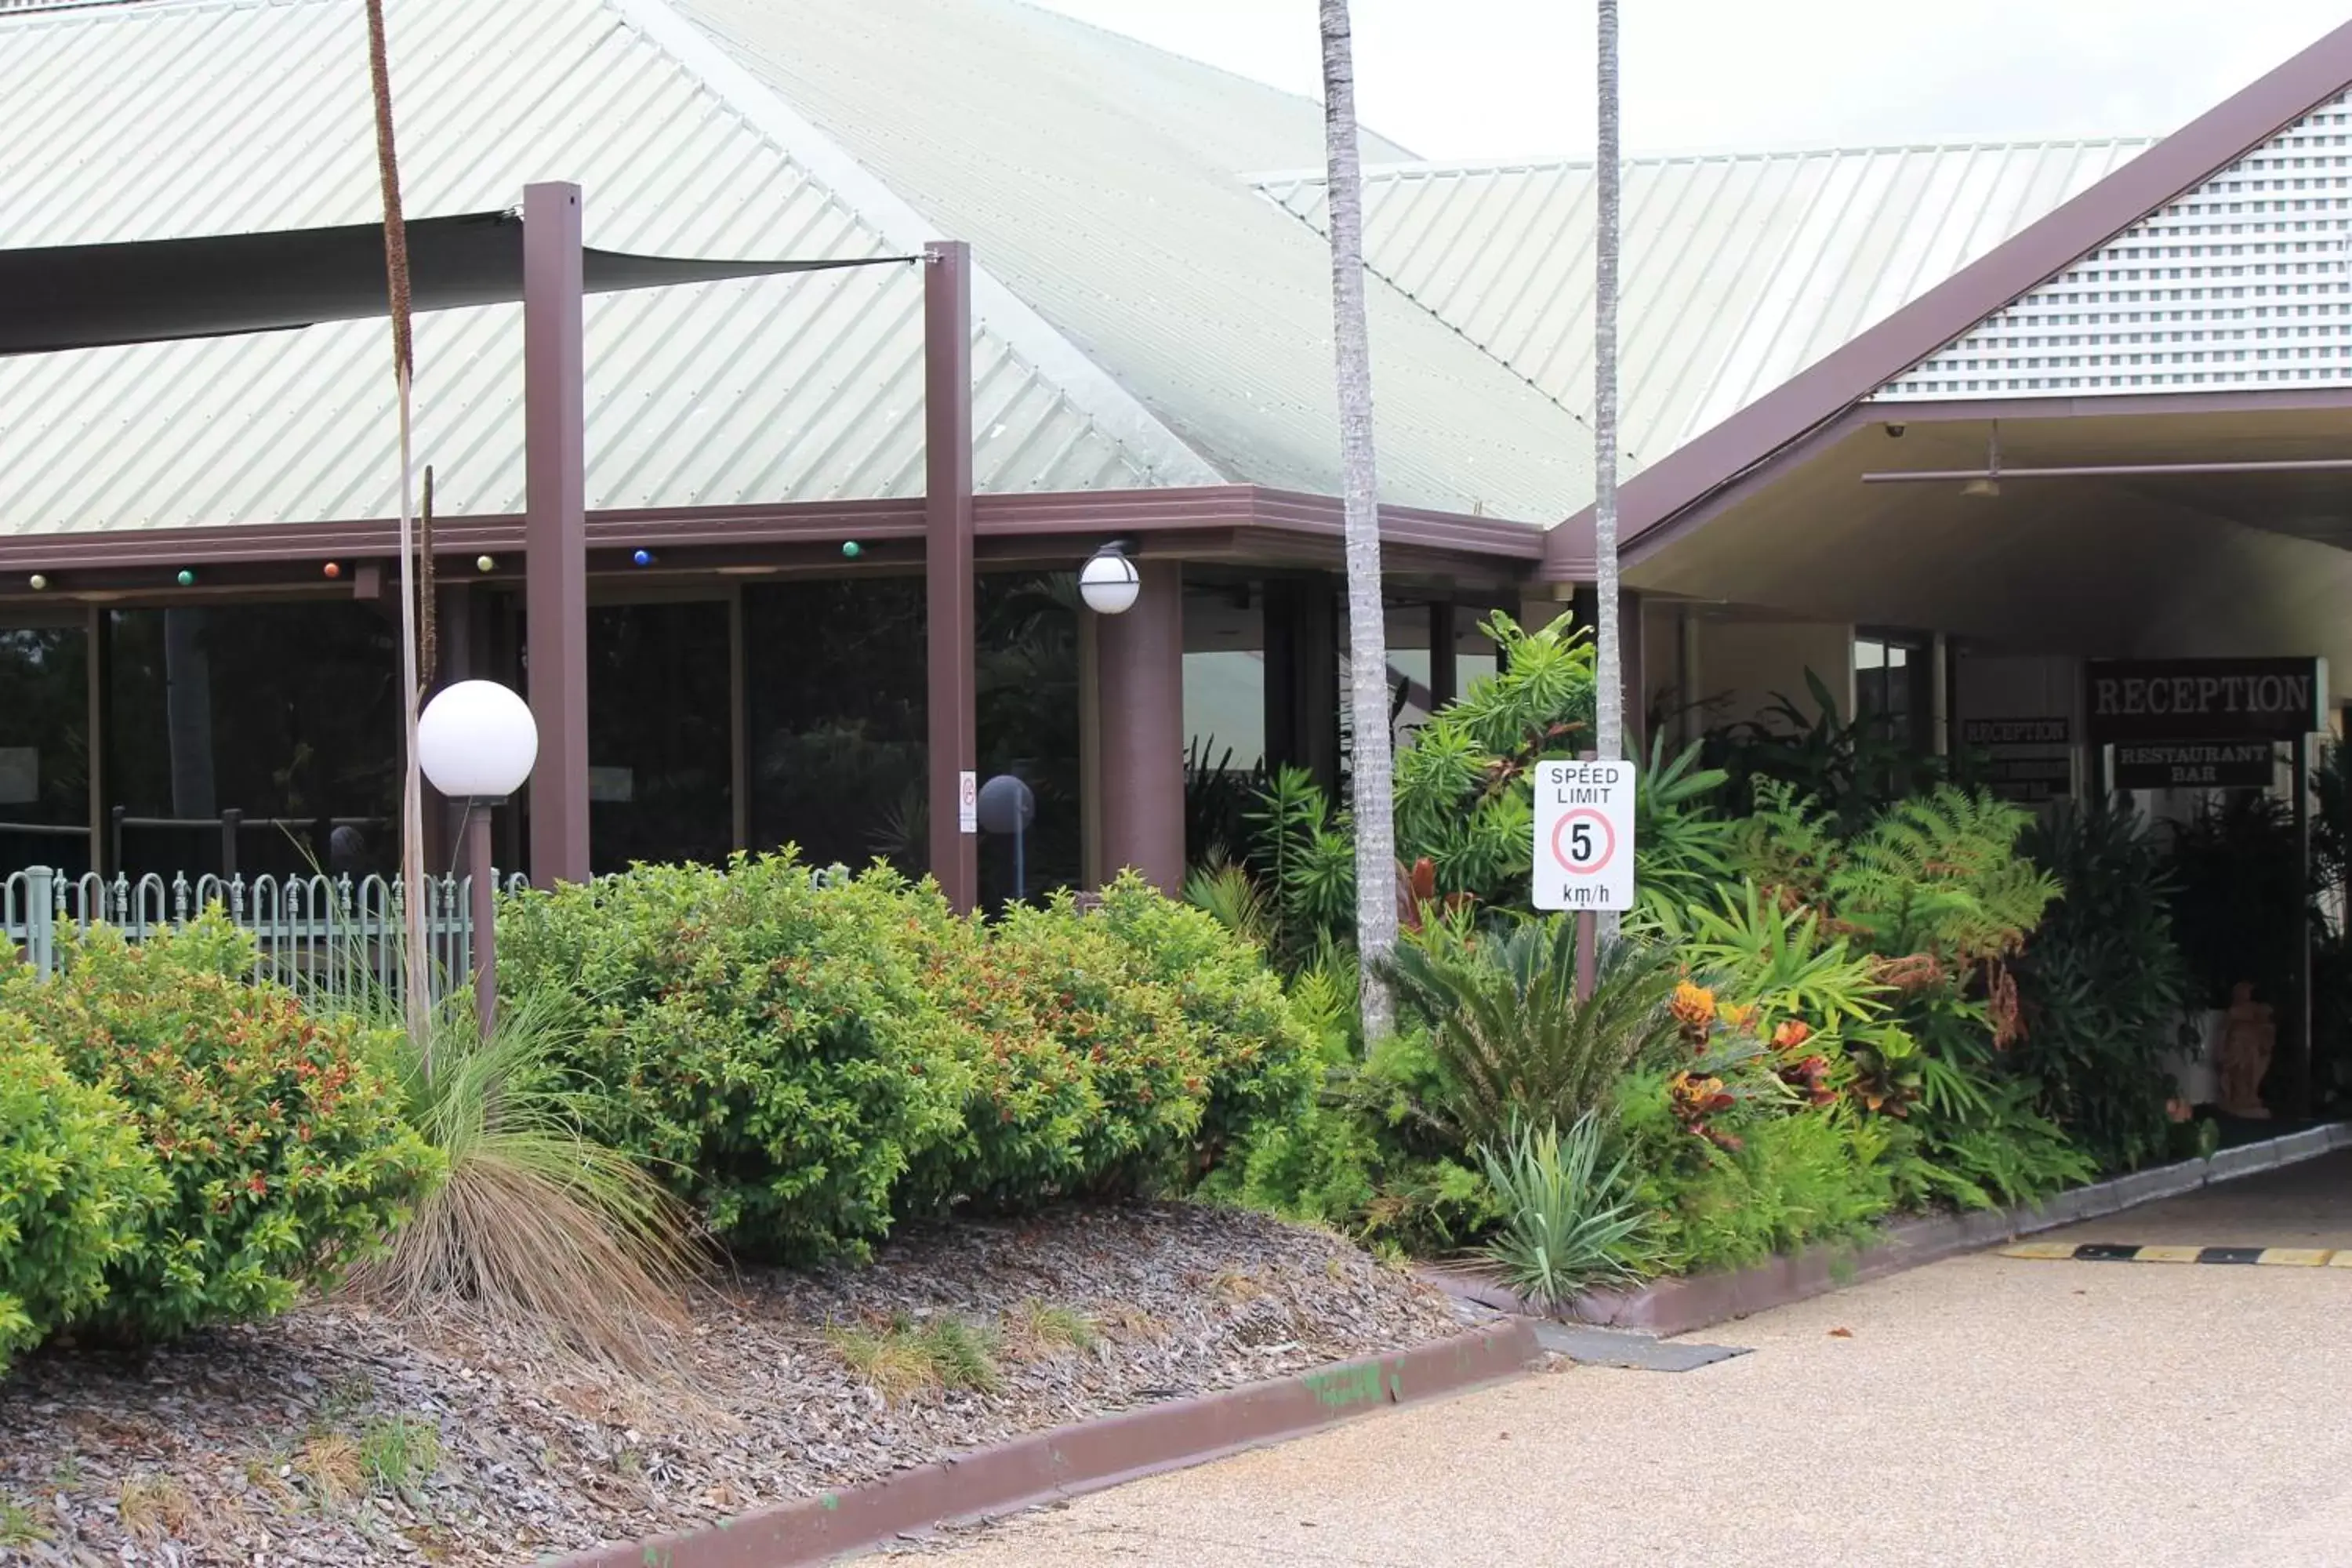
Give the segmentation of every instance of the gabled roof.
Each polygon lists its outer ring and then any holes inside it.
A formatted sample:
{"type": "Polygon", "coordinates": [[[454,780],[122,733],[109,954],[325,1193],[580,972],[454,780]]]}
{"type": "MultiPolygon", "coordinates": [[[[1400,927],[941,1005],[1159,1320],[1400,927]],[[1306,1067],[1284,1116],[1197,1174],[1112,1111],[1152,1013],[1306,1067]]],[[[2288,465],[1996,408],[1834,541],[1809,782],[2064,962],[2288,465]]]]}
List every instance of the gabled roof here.
{"type": "MultiPolygon", "coordinates": [[[[1200,66],[1139,68],[1167,58],[1137,43],[1010,0],[673,0],[763,83],[813,121],[945,232],[967,238],[1012,290],[1128,388],[1194,449],[1227,475],[1281,489],[1338,494],[1339,445],[1333,388],[1328,243],[1258,199],[1242,175],[1250,169],[1321,160],[1322,112],[1317,104],[1200,66]]],[[[1549,522],[1590,492],[1591,443],[1556,405],[1393,289],[1373,288],[1369,301],[1383,498],[1393,503],[1549,522]]],[[[1368,158],[1402,151],[1372,138],[1368,158]]]]}
{"type": "MultiPolygon", "coordinates": [[[[2347,24],[1797,374],[1634,475],[1621,493],[1621,537],[1643,552],[1656,549],[1680,520],[1781,451],[1823,427],[2111,241],[2241,160],[2352,85],[2352,24],[2347,24]]],[[[1589,569],[1591,531],[1589,507],[1549,538],[1547,571],[1563,578],[1589,569]]],[[[2331,246],[2343,244],[2341,229],[2331,228],[2331,246]]]]}
{"type": "MultiPolygon", "coordinates": [[[[1659,458],[1770,390],[2145,150],[2149,141],[2105,141],[1882,147],[1629,159],[1624,168],[1622,426],[1627,462],[1636,467],[1659,458]]],[[[1587,160],[1368,168],[1365,195],[1367,263],[1374,272],[1580,417],[1591,412],[1595,165],[1587,160]]],[[[1328,221],[1328,188],[1321,170],[1260,177],[1261,191],[1322,235],[1328,221]]]]}
{"type": "MultiPolygon", "coordinates": [[[[1316,106],[1003,0],[784,0],[736,14],[649,0],[390,0],[389,27],[407,209],[417,217],[509,206],[531,180],[577,180],[592,246],[684,258],[898,256],[937,236],[974,241],[976,480],[984,491],[1079,491],[1236,482],[1336,492],[1326,253],[1239,181],[1238,168],[1312,157],[1321,134],[1316,106]]],[[[0,16],[0,202],[10,246],[58,245],[369,222],[379,203],[360,11],[343,0],[155,0],[150,4],[0,16]]],[[[900,268],[701,285],[588,304],[588,505],[614,509],[913,496],[922,486],[920,279],[900,268]]],[[[0,533],[381,518],[395,510],[387,334],[379,321],[278,334],[54,354],[0,363],[0,533]]],[[[1569,420],[1503,369],[1394,296],[1378,308],[1387,499],[1410,506],[1543,520],[1573,502],[1581,465],[1569,420]]],[[[522,506],[520,310],[498,305],[419,318],[418,449],[449,515],[512,513],[522,506]]]]}

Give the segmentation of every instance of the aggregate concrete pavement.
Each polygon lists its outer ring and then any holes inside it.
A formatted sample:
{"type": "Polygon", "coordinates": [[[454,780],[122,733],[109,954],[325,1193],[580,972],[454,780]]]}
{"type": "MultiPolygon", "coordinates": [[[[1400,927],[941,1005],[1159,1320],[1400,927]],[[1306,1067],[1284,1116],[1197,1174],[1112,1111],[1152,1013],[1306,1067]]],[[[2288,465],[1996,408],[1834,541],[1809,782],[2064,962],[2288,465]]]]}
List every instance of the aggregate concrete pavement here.
{"type": "Polygon", "coordinates": [[[2014,1259],[1974,1255],[1706,1331],[1706,1338],[1756,1352],[1680,1375],[1577,1366],[1443,1404],[1370,1418],[1301,1441],[1133,1484],[982,1530],[946,1554],[961,1568],[1362,1565],[1429,1568],[1492,1563],[1773,1568],[2352,1568],[2352,1270],[2154,1267],[2014,1259]]]}
{"type": "Polygon", "coordinates": [[[2344,1149],[2310,1161],[2210,1185],[2182,1195],[2036,1236],[2037,1242],[2077,1244],[2107,1241],[2122,1244],[2352,1249],[2352,1149],[2344,1149]]]}

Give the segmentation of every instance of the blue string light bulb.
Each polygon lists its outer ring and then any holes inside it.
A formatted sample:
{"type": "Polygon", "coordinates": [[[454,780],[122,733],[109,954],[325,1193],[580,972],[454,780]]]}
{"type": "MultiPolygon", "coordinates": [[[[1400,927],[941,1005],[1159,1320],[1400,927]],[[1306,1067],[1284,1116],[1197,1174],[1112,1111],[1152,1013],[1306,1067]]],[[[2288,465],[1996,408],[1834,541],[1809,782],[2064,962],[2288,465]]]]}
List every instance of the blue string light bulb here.
{"type": "Polygon", "coordinates": [[[643,548],[639,548],[634,551],[631,558],[635,566],[643,567],[651,565],[655,559],[652,552],[643,548]]]}

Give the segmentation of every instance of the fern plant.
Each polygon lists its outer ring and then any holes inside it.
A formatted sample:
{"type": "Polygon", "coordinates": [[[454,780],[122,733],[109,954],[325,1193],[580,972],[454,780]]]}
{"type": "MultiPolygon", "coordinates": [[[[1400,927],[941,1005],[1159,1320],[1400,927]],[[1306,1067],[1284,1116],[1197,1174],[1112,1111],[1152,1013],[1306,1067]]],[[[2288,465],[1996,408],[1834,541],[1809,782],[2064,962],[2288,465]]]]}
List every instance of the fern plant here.
{"type": "Polygon", "coordinates": [[[1884,955],[1925,954],[1955,970],[2005,958],[2014,954],[2063,889],[2056,879],[2017,852],[2020,837],[2033,819],[2028,812],[1990,795],[1948,786],[1892,805],[1848,845],[1830,873],[1825,894],[1839,919],[1861,927],[1884,955]]]}

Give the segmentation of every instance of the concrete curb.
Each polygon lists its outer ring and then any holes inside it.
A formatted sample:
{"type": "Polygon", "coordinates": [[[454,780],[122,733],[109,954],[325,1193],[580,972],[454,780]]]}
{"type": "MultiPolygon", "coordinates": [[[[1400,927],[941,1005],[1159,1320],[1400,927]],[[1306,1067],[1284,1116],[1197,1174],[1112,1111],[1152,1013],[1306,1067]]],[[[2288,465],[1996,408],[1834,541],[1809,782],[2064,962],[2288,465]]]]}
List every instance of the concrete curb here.
{"type": "MultiPolygon", "coordinates": [[[[1738,1271],[1660,1280],[1634,1290],[1592,1292],[1578,1299],[1569,1312],[1573,1321],[1670,1337],[2053,1228],[2094,1219],[2212,1184],[2309,1160],[2352,1144],[2352,1124],[2331,1124],[2067,1191],[2036,1207],[1898,1220],[1873,1245],[1853,1248],[1817,1248],[1738,1271]]],[[[1542,1316],[1507,1289],[1439,1269],[1425,1276],[1453,1294],[1501,1312],[1542,1316]]]]}
{"type": "Polygon", "coordinates": [[[1145,1407],[1027,1436],[951,1459],[911,1468],[863,1486],[792,1502],[698,1531],[589,1551],[558,1560],[559,1568],[787,1568],[826,1562],[941,1523],[1009,1512],[1326,1427],[1383,1407],[1441,1398],[1517,1375],[1539,1354],[1531,1322],[1513,1321],[1379,1359],[1343,1363],[1295,1376],[1145,1407]]]}

